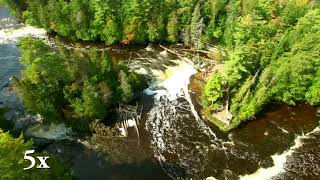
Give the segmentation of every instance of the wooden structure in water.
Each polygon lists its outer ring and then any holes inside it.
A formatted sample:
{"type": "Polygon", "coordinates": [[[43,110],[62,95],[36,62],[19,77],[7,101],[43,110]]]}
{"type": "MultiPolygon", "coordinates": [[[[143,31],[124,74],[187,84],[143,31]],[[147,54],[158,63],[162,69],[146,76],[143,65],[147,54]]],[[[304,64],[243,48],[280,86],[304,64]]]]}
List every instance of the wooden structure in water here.
{"type": "Polygon", "coordinates": [[[139,131],[138,126],[140,122],[143,108],[142,106],[139,111],[139,105],[133,106],[127,106],[129,105],[124,106],[120,105],[117,112],[118,112],[119,121],[116,126],[119,129],[122,136],[127,137],[128,135],[128,128],[132,127],[135,129],[137,136],[138,147],[139,145],[140,147],[139,131]]]}

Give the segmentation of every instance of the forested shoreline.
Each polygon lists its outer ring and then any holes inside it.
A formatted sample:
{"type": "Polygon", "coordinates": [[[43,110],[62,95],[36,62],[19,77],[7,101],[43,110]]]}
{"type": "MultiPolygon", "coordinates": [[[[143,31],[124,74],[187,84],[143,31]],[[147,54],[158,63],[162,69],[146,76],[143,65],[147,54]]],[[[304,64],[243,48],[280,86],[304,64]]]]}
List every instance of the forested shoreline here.
{"type": "Polygon", "coordinates": [[[127,104],[131,103],[140,91],[144,88],[146,84],[143,77],[131,71],[123,64],[114,64],[109,58],[105,51],[101,51],[95,48],[90,48],[86,50],[69,50],[61,45],[56,49],[50,47],[40,39],[35,39],[31,37],[25,37],[20,40],[20,49],[22,56],[20,60],[25,66],[25,70],[22,71],[23,77],[15,80],[14,84],[21,98],[26,109],[30,112],[40,114],[46,122],[63,122],[79,129],[87,130],[89,124],[97,120],[101,122],[109,123],[116,120],[116,109],[119,104],[127,104]]]}
{"type": "Polygon", "coordinates": [[[253,118],[267,104],[274,101],[284,102],[293,105],[299,102],[305,102],[318,106],[320,102],[320,18],[319,1],[313,0],[272,1],[260,0],[177,0],[124,0],[120,1],[100,0],[44,0],[11,1],[4,0],[15,15],[29,24],[45,28],[48,32],[53,32],[65,37],[86,41],[104,41],[107,45],[116,43],[131,44],[145,44],[149,42],[182,42],[188,46],[201,49],[206,43],[217,44],[226,49],[228,53],[223,63],[225,67],[223,73],[213,73],[204,87],[204,91],[201,99],[204,107],[206,116],[223,130],[229,130],[234,128],[242,122],[253,118]],[[230,124],[222,124],[211,116],[224,102],[227,93],[233,118],[230,124]]]}
{"type": "Polygon", "coordinates": [[[319,177],[320,97],[320,0],[0,0],[0,60],[0,174],[3,179],[206,179],[259,179],[263,178],[288,179],[310,179],[319,177]],[[51,169],[33,168],[25,171],[29,164],[26,158],[27,151],[35,149],[35,153],[31,157],[50,157],[47,162],[51,169]]]}
{"type": "Polygon", "coordinates": [[[234,30],[231,43],[224,42],[229,51],[227,59],[225,62],[225,71],[222,73],[213,73],[205,86],[203,96],[204,111],[206,115],[210,119],[222,129],[227,131],[236,127],[242,122],[251,119],[269,103],[276,102],[283,102],[292,105],[299,103],[308,103],[312,105],[319,105],[320,101],[320,83],[319,79],[320,67],[320,11],[316,1],[295,1],[272,1],[264,2],[259,0],[257,4],[252,4],[252,9],[248,13],[244,13],[244,10],[238,9],[243,14],[237,18],[237,23],[233,24],[234,30]],[[223,102],[226,97],[226,93],[229,99],[230,111],[233,117],[229,124],[223,124],[211,115],[223,102]]]}

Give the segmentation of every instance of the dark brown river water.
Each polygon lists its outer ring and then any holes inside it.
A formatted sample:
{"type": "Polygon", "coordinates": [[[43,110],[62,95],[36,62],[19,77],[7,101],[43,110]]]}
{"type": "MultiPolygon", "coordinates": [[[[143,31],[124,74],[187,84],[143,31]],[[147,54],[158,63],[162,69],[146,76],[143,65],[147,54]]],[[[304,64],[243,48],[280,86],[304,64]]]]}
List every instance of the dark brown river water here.
{"type": "MultiPolygon", "coordinates": [[[[189,77],[196,72],[193,62],[183,61],[159,47],[131,46],[133,47],[117,47],[109,51],[110,59],[115,62],[123,62],[129,65],[132,70],[145,75],[149,82],[149,87],[140,98],[140,103],[144,108],[139,128],[140,136],[140,145],[139,147],[134,129],[129,129],[129,138],[113,138],[96,135],[85,137],[74,137],[68,140],[59,140],[46,147],[46,150],[56,154],[71,165],[75,179],[107,179],[118,180],[141,179],[211,179],[240,179],[320,179],[320,141],[319,118],[316,114],[316,108],[305,104],[294,106],[274,103],[269,105],[253,120],[226,134],[218,130],[215,126],[203,119],[197,112],[196,102],[192,101],[188,89],[189,77]]],[[[18,75],[22,67],[18,62],[19,54],[16,45],[19,34],[14,36],[7,32],[8,27],[12,27],[5,18],[9,17],[6,9],[0,7],[0,16],[3,29],[0,33],[0,82],[4,83],[13,75],[18,75]]],[[[2,104],[9,102],[4,99],[6,93],[1,91],[2,104]]],[[[105,48],[102,44],[99,48],[105,48]]]]}

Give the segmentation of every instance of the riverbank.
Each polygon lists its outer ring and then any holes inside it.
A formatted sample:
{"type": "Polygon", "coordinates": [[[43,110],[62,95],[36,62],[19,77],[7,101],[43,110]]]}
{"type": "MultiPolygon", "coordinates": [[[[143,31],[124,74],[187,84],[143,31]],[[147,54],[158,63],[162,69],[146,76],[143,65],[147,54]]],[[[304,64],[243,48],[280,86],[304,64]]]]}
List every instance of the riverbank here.
{"type": "MultiPolygon", "coordinates": [[[[120,47],[114,51],[107,51],[111,61],[127,64],[132,70],[146,77],[148,81],[148,88],[143,91],[138,103],[144,107],[141,113],[141,120],[138,127],[139,131],[139,140],[134,127],[128,128],[128,137],[109,136],[101,127],[98,131],[103,133],[82,134],[68,134],[67,139],[51,140],[41,148],[56,155],[70,165],[73,177],[81,180],[94,179],[115,179],[119,180],[142,179],[204,179],[208,177],[219,179],[239,179],[245,176],[260,179],[264,178],[264,172],[272,172],[267,174],[276,179],[318,179],[320,173],[318,148],[319,142],[319,118],[314,107],[302,104],[295,106],[288,106],[284,104],[270,104],[265,108],[265,112],[258,115],[254,121],[249,121],[227,133],[221,132],[216,126],[202,118],[199,112],[200,107],[193,98],[194,94],[188,91],[201,92],[202,85],[192,88],[190,82],[190,77],[202,67],[192,61],[177,57],[177,54],[171,53],[156,45],[148,46],[132,46],[120,47]]],[[[17,40],[15,36],[11,41],[0,41],[2,51],[6,46],[4,53],[0,54],[1,62],[11,62],[0,68],[5,75],[0,79],[6,81],[10,76],[18,74],[21,69],[17,68],[19,57],[18,50],[15,43],[17,40]]],[[[65,126],[59,125],[40,128],[30,128],[31,133],[48,138],[66,131],[65,126]]],[[[81,49],[88,46],[64,44],[68,47],[81,49]]],[[[200,75],[199,82],[204,79],[200,75]]],[[[9,95],[5,93],[1,98],[9,95]]],[[[100,46],[99,48],[107,50],[100,46]]]]}
{"type": "MultiPolygon", "coordinates": [[[[217,69],[221,69],[224,65],[219,63],[212,66],[207,67],[205,71],[204,72],[200,72],[194,75],[190,78],[190,83],[189,87],[193,101],[197,110],[201,115],[202,113],[203,119],[204,119],[212,123],[216,126],[222,131],[224,132],[228,132],[240,127],[240,128],[244,126],[244,124],[248,124],[248,121],[255,121],[256,117],[268,111],[268,107],[271,107],[268,104],[264,106],[264,108],[253,117],[249,120],[245,119],[241,121],[234,122],[233,119],[226,123],[215,116],[216,113],[212,111],[212,109],[203,105],[202,104],[203,99],[201,99],[204,88],[205,85],[212,74],[212,73],[217,71],[217,69]]],[[[318,109],[318,110],[314,112],[320,114],[320,107],[316,106],[311,107],[314,109],[318,109]]],[[[299,106],[305,103],[300,103],[296,105],[291,105],[292,107],[299,106]]],[[[281,104],[281,102],[275,103],[277,102],[273,102],[273,104],[281,104]]],[[[219,110],[216,111],[218,112],[223,113],[219,110]]],[[[220,61],[215,61],[216,63],[220,61]]],[[[307,105],[310,106],[312,105],[307,105]]]]}

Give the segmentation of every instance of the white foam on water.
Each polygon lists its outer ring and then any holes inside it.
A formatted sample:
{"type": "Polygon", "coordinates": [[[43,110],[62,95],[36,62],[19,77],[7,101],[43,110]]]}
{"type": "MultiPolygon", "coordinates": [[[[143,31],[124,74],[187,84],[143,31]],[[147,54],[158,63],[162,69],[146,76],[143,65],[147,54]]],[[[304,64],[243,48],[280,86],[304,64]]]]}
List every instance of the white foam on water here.
{"type": "Polygon", "coordinates": [[[149,44],[145,49],[148,51],[154,51],[154,50],[149,44]]]}
{"type": "Polygon", "coordinates": [[[214,177],[208,177],[204,180],[218,180],[214,177]]]}
{"type": "MultiPolygon", "coordinates": [[[[174,179],[182,179],[180,169],[176,167],[168,165],[172,162],[184,168],[189,174],[198,175],[205,169],[207,154],[210,147],[201,144],[203,140],[207,138],[215,144],[216,139],[215,135],[208,126],[206,126],[198,114],[192,102],[188,87],[190,82],[190,77],[198,72],[195,67],[192,61],[188,59],[171,60],[164,58],[162,58],[158,61],[163,62],[162,68],[159,67],[149,66],[155,69],[149,69],[151,80],[149,84],[149,88],[145,89],[143,93],[150,95],[154,95],[155,104],[148,114],[148,119],[146,122],[146,128],[152,135],[152,146],[155,158],[157,158],[163,169],[168,175],[174,179]],[[185,144],[184,137],[180,126],[197,129],[202,136],[199,141],[185,144]],[[166,159],[168,154],[173,154],[175,158],[166,159]],[[187,154],[192,150],[196,155],[187,154]]],[[[198,135],[193,134],[189,134],[190,137],[198,135]]]]}
{"type": "Polygon", "coordinates": [[[263,180],[268,180],[277,175],[281,173],[285,172],[285,171],[284,167],[288,158],[292,155],[295,150],[299,148],[303,145],[302,140],[306,138],[308,138],[308,136],[312,134],[320,131],[320,128],[318,127],[306,135],[303,135],[299,136],[294,140],[295,144],[288,150],[281,154],[276,154],[272,156],[271,157],[273,161],[274,166],[267,168],[262,168],[258,169],[255,173],[249,175],[239,176],[239,179],[242,180],[258,180],[256,179],[263,180]]]}
{"type": "Polygon", "coordinates": [[[283,132],[287,134],[289,134],[289,132],[283,128],[277,125],[278,128],[283,132]]]}
{"type": "Polygon", "coordinates": [[[168,53],[165,49],[164,51],[160,52],[160,56],[165,57],[169,56],[168,55],[168,53]]]}
{"type": "Polygon", "coordinates": [[[154,98],[158,101],[159,101],[161,97],[165,97],[167,95],[167,91],[165,90],[158,90],[154,91],[155,93],[155,94],[154,98]]]}
{"type": "Polygon", "coordinates": [[[175,67],[169,69],[169,73],[171,70],[172,74],[172,75],[167,78],[162,84],[162,85],[168,92],[168,96],[169,100],[173,100],[181,93],[183,89],[188,88],[188,86],[190,78],[193,74],[197,73],[197,71],[194,67],[194,66],[184,61],[182,61],[180,65],[179,63],[179,66],[175,67]]]}
{"type": "Polygon", "coordinates": [[[136,122],[134,120],[130,119],[128,121],[127,119],[128,127],[135,127],[136,126],[136,122]]]}
{"type": "Polygon", "coordinates": [[[71,128],[65,126],[65,124],[55,124],[53,123],[49,125],[43,125],[39,124],[34,126],[27,129],[25,133],[26,135],[32,137],[43,138],[53,140],[69,139],[71,137],[69,136],[71,133],[71,128]]]}
{"type": "Polygon", "coordinates": [[[183,91],[185,96],[185,98],[188,102],[190,106],[191,111],[195,118],[198,122],[199,124],[203,129],[206,134],[209,135],[213,136],[216,140],[217,139],[216,135],[213,132],[209,127],[204,124],[203,120],[199,117],[198,113],[195,108],[192,101],[189,91],[189,86],[188,88],[189,81],[188,84],[183,87],[183,91]]]}
{"type": "Polygon", "coordinates": [[[20,37],[26,36],[30,36],[42,38],[46,38],[46,31],[43,29],[38,28],[30,26],[26,25],[28,26],[22,26],[21,28],[15,29],[6,29],[0,30],[0,44],[7,44],[14,43],[18,43],[20,37]]]}
{"type": "Polygon", "coordinates": [[[148,95],[153,95],[157,93],[157,92],[154,91],[149,88],[146,89],[142,92],[148,95]]]}
{"type": "Polygon", "coordinates": [[[145,68],[140,67],[139,69],[135,70],[136,73],[144,75],[148,75],[148,73],[145,68]]]}
{"type": "Polygon", "coordinates": [[[119,127],[120,134],[121,136],[126,137],[127,135],[126,131],[122,126],[120,129],[119,127]]]}
{"type": "Polygon", "coordinates": [[[162,96],[166,96],[171,102],[181,95],[184,89],[184,88],[188,88],[189,80],[191,76],[197,72],[192,63],[185,61],[179,61],[176,66],[170,67],[167,68],[165,72],[158,70],[151,70],[152,76],[153,76],[155,80],[151,83],[150,88],[148,88],[143,92],[149,95],[156,95],[155,99],[159,100],[162,96]],[[152,90],[152,89],[156,89],[157,90],[152,90]]]}

